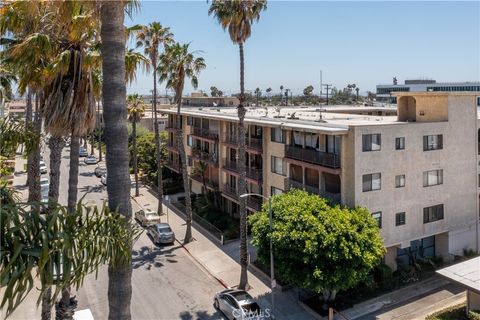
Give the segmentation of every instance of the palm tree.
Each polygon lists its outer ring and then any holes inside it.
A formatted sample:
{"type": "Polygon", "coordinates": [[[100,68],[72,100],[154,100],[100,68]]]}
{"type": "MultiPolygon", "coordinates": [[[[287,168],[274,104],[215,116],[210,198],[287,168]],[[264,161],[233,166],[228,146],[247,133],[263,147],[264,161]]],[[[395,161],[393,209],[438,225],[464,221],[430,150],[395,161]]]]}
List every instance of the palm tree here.
{"type": "Polygon", "coordinates": [[[163,210],[163,190],[161,158],[161,153],[160,136],[158,128],[157,109],[157,72],[159,57],[159,48],[162,43],[165,47],[173,42],[173,35],[168,27],[164,27],[158,22],[153,22],[148,25],[138,25],[131,28],[136,32],[137,46],[143,46],[145,55],[149,57],[151,66],[153,70],[153,102],[154,124],[156,150],[157,170],[157,181],[158,205],[158,215],[162,214],[163,210]]]}
{"type": "Polygon", "coordinates": [[[266,92],[268,95],[269,100],[271,100],[271,94],[272,88],[270,87],[266,89],[266,92]]]}
{"type": "Polygon", "coordinates": [[[204,59],[200,57],[195,57],[195,52],[189,52],[189,44],[182,44],[176,43],[167,47],[159,59],[160,63],[158,70],[161,82],[166,81],[166,87],[174,90],[175,94],[175,101],[177,105],[177,128],[176,132],[177,146],[180,154],[184,187],[185,192],[186,210],[187,219],[186,220],[187,225],[184,243],[189,243],[192,239],[192,233],[191,229],[192,219],[192,213],[190,187],[187,168],[187,162],[184,144],[183,143],[183,133],[181,125],[181,114],[182,96],[186,77],[190,78],[192,86],[196,89],[198,86],[198,74],[206,67],[204,59]]]}
{"type": "MultiPolygon", "coordinates": [[[[104,1],[101,6],[100,13],[101,17],[102,61],[102,72],[103,76],[102,91],[105,127],[106,159],[108,178],[107,190],[110,210],[117,210],[130,221],[131,217],[130,186],[128,150],[127,113],[126,105],[125,54],[124,7],[115,1],[104,1]]],[[[131,263],[125,264],[120,264],[116,261],[111,261],[108,268],[109,279],[108,284],[109,318],[111,320],[131,318],[130,304],[132,292],[131,276],[132,272],[131,263]]],[[[131,241],[128,241],[127,246],[131,247],[131,241]]]]}
{"type": "Polygon", "coordinates": [[[200,176],[202,180],[203,190],[202,188],[202,193],[204,196],[206,202],[208,205],[208,191],[206,181],[206,174],[208,170],[208,164],[201,160],[196,163],[194,167],[193,166],[192,174],[196,175],[200,175],[200,176]]]}
{"type": "MultiPolygon", "coordinates": [[[[251,36],[251,25],[255,20],[259,20],[261,12],[266,9],[266,0],[251,0],[247,1],[239,0],[224,1],[220,0],[213,0],[208,12],[214,15],[224,30],[228,29],[230,38],[234,44],[238,44],[240,57],[240,91],[238,111],[239,122],[237,140],[238,151],[239,185],[238,194],[240,195],[246,192],[246,170],[245,143],[246,129],[244,124],[244,120],[246,112],[244,105],[245,100],[244,79],[244,42],[251,36]]],[[[240,256],[241,272],[239,286],[240,289],[245,289],[248,283],[247,274],[248,259],[247,254],[247,242],[246,227],[247,223],[246,198],[240,198],[240,256]]]]}
{"type": "Polygon", "coordinates": [[[143,105],[143,101],[138,94],[128,95],[127,99],[129,119],[132,124],[132,137],[133,153],[132,151],[133,159],[133,164],[135,179],[135,196],[137,197],[139,196],[138,175],[137,150],[136,141],[137,141],[136,132],[136,125],[140,120],[145,110],[145,106],[143,105]]]}

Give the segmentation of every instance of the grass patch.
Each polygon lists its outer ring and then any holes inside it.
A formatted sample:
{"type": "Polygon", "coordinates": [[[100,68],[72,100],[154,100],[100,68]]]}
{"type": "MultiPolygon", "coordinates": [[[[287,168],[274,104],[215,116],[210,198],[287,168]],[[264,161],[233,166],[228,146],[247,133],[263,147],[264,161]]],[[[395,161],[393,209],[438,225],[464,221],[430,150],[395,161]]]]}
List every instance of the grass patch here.
{"type": "Polygon", "coordinates": [[[480,313],[477,311],[470,311],[467,317],[466,312],[466,304],[465,303],[443,309],[430,315],[425,318],[427,320],[480,320],[480,313]]]}

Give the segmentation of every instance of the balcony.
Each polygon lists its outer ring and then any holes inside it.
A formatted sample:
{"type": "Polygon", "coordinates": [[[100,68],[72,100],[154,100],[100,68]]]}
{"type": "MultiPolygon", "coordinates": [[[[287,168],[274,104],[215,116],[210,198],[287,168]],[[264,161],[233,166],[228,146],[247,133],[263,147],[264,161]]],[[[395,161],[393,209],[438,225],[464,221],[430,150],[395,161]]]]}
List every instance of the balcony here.
{"type": "Polygon", "coordinates": [[[176,123],[171,122],[167,122],[165,125],[165,130],[168,131],[176,131],[176,123]]]}
{"type": "MultiPolygon", "coordinates": [[[[253,168],[246,167],[246,174],[247,178],[257,181],[262,181],[263,179],[263,169],[253,168]]],[[[226,161],[224,168],[225,169],[236,173],[239,174],[239,170],[238,165],[236,161],[226,161]]]]}
{"type": "Polygon", "coordinates": [[[285,157],[288,158],[300,161],[331,168],[340,168],[340,156],[335,154],[323,152],[311,149],[307,149],[299,147],[293,146],[285,146],[285,157]]]}
{"type": "Polygon", "coordinates": [[[191,175],[191,179],[192,179],[203,184],[204,184],[204,182],[208,189],[209,188],[213,190],[218,190],[219,185],[218,182],[214,181],[207,177],[206,176],[204,181],[203,177],[199,174],[193,174],[195,175],[191,175]]]}
{"type": "Polygon", "coordinates": [[[218,141],[219,137],[218,132],[215,132],[208,129],[205,129],[197,127],[191,127],[191,129],[190,134],[197,137],[207,139],[213,141],[218,141]]]}
{"type": "MultiPolygon", "coordinates": [[[[245,144],[246,142],[246,148],[249,149],[257,151],[262,151],[263,147],[263,141],[261,138],[257,138],[249,137],[251,138],[246,137],[245,144]]],[[[227,134],[225,134],[225,135],[222,142],[225,143],[229,144],[235,147],[236,148],[238,143],[238,139],[237,135],[227,134]]]]}
{"type": "Polygon", "coordinates": [[[192,158],[198,160],[206,162],[210,164],[218,166],[218,155],[214,153],[210,153],[202,151],[202,150],[197,148],[193,148],[192,151],[192,158]]]}
{"type": "Polygon", "coordinates": [[[301,182],[289,178],[285,178],[285,190],[287,191],[294,188],[296,189],[300,189],[312,194],[315,194],[328,199],[334,203],[340,203],[341,201],[341,194],[339,193],[332,193],[325,191],[320,190],[318,187],[311,186],[304,184],[301,182]]]}
{"type": "Polygon", "coordinates": [[[165,145],[165,146],[167,150],[172,151],[178,153],[178,150],[177,145],[175,141],[168,141],[165,145]]]}
{"type": "MultiPolygon", "coordinates": [[[[262,198],[250,196],[248,197],[247,198],[247,207],[254,210],[255,211],[260,211],[263,203],[262,198]]],[[[231,198],[232,198],[237,201],[239,201],[238,193],[236,188],[234,188],[227,184],[225,184],[222,189],[222,192],[231,198]]]]}
{"type": "Polygon", "coordinates": [[[176,172],[179,173],[181,172],[181,166],[179,161],[172,161],[169,159],[167,159],[167,160],[164,164],[167,168],[171,169],[171,170],[176,172]]]}

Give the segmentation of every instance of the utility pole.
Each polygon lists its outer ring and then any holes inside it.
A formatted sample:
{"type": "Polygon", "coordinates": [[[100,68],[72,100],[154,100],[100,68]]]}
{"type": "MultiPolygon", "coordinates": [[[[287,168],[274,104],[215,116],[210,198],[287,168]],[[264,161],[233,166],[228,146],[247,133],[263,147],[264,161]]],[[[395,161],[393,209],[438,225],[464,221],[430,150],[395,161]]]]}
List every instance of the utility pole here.
{"type": "Polygon", "coordinates": [[[328,105],[329,101],[329,94],[328,96],[329,91],[332,86],[331,84],[324,84],[326,85],[322,85],[326,87],[326,105],[328,105]]]}
{"type": "Polygon", "coordinates": [[[292,90],[289,89],[285,89],[286,104],[287,107],[288,105],[288,92],[292,90]]]}
{"type": "Polygon", "coordinates": [[[323,83],[322,80],[322,70],[320,70],[320,94],[319,99],[321,104],[322,92],[323,83]]]}

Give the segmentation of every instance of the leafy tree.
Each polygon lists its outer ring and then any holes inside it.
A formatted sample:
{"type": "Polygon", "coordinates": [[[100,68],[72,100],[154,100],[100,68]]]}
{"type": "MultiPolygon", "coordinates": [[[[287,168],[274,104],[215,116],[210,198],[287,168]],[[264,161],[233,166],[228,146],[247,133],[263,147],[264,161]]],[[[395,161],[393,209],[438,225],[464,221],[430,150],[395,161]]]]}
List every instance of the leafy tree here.
{"type": "MultiPolygon", "coordinates": [[[[240,66],[240,87],[239,104],[237,108],[239,121],[237,139],[239,177],[238,190],[239,195],[246,192],[246,147],[245,143],[246,129],[244,124],[244,120],[246,112],[245,103],[244,74],[244,44],[251,34],[251,26],[254,21],[258,21],[260,17],[260,13],[266,9],[267,5],[267,0],[252,0],[248,1],[238,0],[227,1],[217,0],[213,0],[209,10],[209,15],[213,14],[223,29],[228,31],[231,41],[239,46],[240,66]]],[[[246,199],[240,198],[240,207],[239,211],[240,217],[240,256],[241,272],[239,285],[239,289],[246,289],[248,282],[247,268],[248,264],[247,257],[247,243],[246,226],[247,222],[246,199]]]]}
{"type": "Polygon", "coordinates": [[[251,216],[249,220],[252,227],[253,243],[258,249],[258,257],[264,264],[269,262],[269,239],[273,240],[274,253],[276,272],[280,278],[289,283],[302,288],[307,288],[323,295],[324,301],[333,301],[339,290],[347,290],[366,278],[369,273],[380,261],[385,251],[376,222],[366,208],[358,208],[351,209],[338,206],[331,206],[328,201],[316,195],[309,194],[300,190],[294,190],[285,194],[274,196],[272,200],[273,222],[273,233],[269,232],[269,219],[266,205],[260,211],[251,216]]]}
{"type": "Polygon", "coordinates": [[[307,86],[303,91],[303,94],[307,97],[311,96],[314,90],[314,87],[311,85],[307,86]]]}
{"type": "Polygon", "coordinates": [[[223,93],[216,88],[218,87],[212,86],[210,88],[211,93],[211,97],[218,97],[222,95],[219,93],[223,93]]]}

